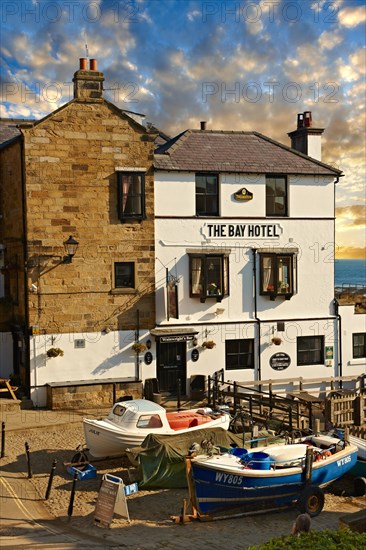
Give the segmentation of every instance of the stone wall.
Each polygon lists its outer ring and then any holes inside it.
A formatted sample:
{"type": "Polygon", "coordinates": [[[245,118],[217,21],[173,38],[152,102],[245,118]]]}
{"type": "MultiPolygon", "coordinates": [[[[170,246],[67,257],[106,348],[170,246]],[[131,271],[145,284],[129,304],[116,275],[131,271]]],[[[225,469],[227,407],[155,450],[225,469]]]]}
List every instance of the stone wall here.
{"type": "Polygon", "coordinates": [[[86,409],[105,408],[111,406],[122,397],[130,396],[134,399],[142,399],[142,382],[115,382],[110,381],[106,383],[102,380],[91,383],[68,384],[64,386],[60,383],[60,385],[47,385],[47,408],[51,410],[86,409]]]}
{"type": "Polygon", "coordinates": [[[101,100],[93,102],[74,100],[31,128],[24,128],[28,225],[29,265],[29,288],[33,283],[38,290],[29,296],[29,324],[42,333],[69,333],[89,331],[136,329],[138,311],[141,328],[152,328],[155,322],[154,277],[154,247],[153,136],[146,133],[145,129],[108,102],[101,100]],[[131,168],[145,168],[146,220],[123,223],[118,219],[116,166],[131,168]],[[114,289],[113,277],[114,263],[121,261],[135,261],[137,285],[135,289],[114,289]],[[62,263],[65,252],[63,243],[71,234],[80,244],[71,264],[62,263]]]}
{"type": "Polygon", "coordinates": [[[20,139],[12,144],[0,151],[0,236],[0,243],[5,245],[3,273],[4,277],[5,297],[0,299],[0,330],[7,331],[10,323],[17,324],[24,322],[24,261],[23,240],[24,236],[23,219],[21,146],[20,139]]]}

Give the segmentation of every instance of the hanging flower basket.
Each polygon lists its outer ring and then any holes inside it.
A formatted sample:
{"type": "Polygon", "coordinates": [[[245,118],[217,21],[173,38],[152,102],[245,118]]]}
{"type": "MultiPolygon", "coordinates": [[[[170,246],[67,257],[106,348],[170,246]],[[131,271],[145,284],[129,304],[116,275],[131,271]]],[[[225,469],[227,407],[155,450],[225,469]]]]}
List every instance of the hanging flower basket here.
{"type": "Polygon", "coordinates": [[[202,344],[202,347],[204,347],[208,349],[213,349],[216,345],[217,344],[213,341],[212,340],[208,341],[204,341],[202,344]]]}
{"type": "Polygon", "coordinates": [[[145,344],[143,343],[135,342],[132,346],[133,351],[134,351],[138,354],[143,352],[146,351],[147,348],[145,344]]]}
{"type": "Polygon", "coordinates": [[[281,338],[277,337],[273,337],[272,339],[272,343],[275,345],[280,345],[282,342],[281,338]]]}
{"type": "Polygon", "coordinates": [[[64,352],[62,349],[58,348],[51,348],[47,350],[46,354],[48,358],[52,358],[65,355],[64,354],[64,352]]]}

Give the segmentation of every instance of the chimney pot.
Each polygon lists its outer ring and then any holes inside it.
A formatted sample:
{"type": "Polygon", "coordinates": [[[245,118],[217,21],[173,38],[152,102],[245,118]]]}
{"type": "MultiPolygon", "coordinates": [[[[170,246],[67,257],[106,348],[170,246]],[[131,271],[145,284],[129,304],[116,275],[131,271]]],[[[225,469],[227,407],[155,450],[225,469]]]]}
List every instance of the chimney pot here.
{"type": "Polygon", "coordinates": [[[87,59],[85,58],[81,58],[79,59],[80,65],[80,70],[87,70],[87,59]]]}
{"type": "Polygon", "coordinates": [[[97,66],[97,60],[95,59],[90,59],[90,70],[98,71],[97,66]]]}
{"type": "Polygon", "coordinates": [[[201,121],[200,123],[200,127],[201,131],[207,130],[206,129],[206,121],[201,121]]]}
{"type": "Polygon", "coordinates": [[[311,111],[305,111],[304,114],[304,119],[305,127],[311,127],[312,125],[312,115],[311,111]]]}
{"type": "Polygon", "coordinates": [[[299,113],[297,116],[297,128],[302,128],[304,126],[303,113],[299,113]]]}

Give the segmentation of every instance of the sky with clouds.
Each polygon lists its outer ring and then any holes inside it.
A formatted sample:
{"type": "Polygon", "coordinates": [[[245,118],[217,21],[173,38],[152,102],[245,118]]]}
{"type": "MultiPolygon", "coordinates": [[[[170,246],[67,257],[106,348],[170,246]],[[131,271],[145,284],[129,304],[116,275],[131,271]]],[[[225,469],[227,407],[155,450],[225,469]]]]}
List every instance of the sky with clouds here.
{"type": "Polygon", "coordinates": [[[239,0],[233,1],[157,0],[1,0],[1,63],[2,117],[40,118],[72,99],[72,78],[81,57],[96,58],[105,78],[105,96],[121,108],[147,114],[147,119],[172,136],[188,128],[199,128],[200,120],[206,120],[209,129],[256,130],[289,146],[288,132],[295,129],[297,112],[312,110],[314,126],[324,128],[322,160],[343,170],[345,175],[337,185],[337,222],[336,241],[338,257],[360,257],[365,251],[365,46],[366,11],[364,0],[239,0]]]}

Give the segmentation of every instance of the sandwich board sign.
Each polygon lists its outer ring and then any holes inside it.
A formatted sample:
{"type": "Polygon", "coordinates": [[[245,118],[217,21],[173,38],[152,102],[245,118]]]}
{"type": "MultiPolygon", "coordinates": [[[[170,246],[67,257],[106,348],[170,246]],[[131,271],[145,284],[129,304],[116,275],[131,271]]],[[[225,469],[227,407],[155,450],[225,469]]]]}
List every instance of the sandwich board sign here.
{"type": "Polygon", "coordinates": [[[121,478],[108,474],[104,474],[96,505],[94,520],[94,523],[102,527],[109,527],[113,519],[114,513],[130,521],[130,520],[126,497],[138,491],[138,484],[136,483],[125,486],[121,478]]]}
{"type": "Polygon", "coordinates": [[[101,527],[109,527],[112,522],[114,512],[124,517],[129,521],[130,520],[127,507],[126,498],[124,494],[124,487],[123,480],[119,477],[108,474],[104,474],[101,486],[99,490],[97,502],[95,509],[94,522],[101,527]],[[123,494],[123,497],[119,496],[123,494]]]}

